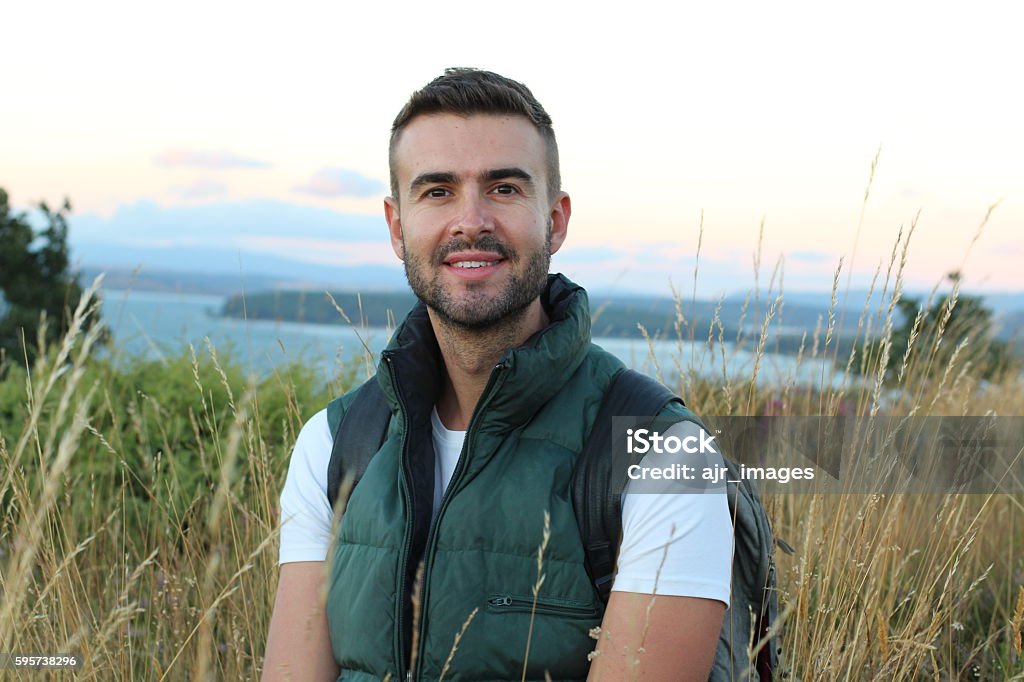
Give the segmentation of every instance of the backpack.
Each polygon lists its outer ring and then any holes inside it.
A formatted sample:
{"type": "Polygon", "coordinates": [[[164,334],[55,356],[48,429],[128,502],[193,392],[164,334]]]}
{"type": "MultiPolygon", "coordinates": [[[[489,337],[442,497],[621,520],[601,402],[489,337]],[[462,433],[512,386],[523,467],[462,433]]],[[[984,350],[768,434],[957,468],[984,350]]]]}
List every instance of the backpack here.
{"type": "MultiPolygon", "coordinates": [[[[734,528],[734,545],[730,607],[726,610],[710,677],[711,682],[739,680],[766,682],[779,670],[780,643],[774,545],[770,523],[753,482],[742,477],[736,464],[724,457],[730,480],[741,481],[727,486],[728,505],[734,528]],[[767,637],[767,641],[751,662],[748,651],[767,637]]],[[[624,369],[617,373],[605,394],[593,426],[576,463],[572,483],[573,505],[584,546],[587,572],[603,602],[608,603],[621,533],[621,497],[628,481],[625,467],[612,465],[612,416],[657,415],[672,402],[684,406],[683,400],[656,381],[639,372],[624,369]]],[[[356,484],[385,440],[391,414],[375,376],[360,386],[344,414],[336,414],[341,401],[333,402],[327,413],[335,435],[328,469],[327,494],[333,509],[343,478],[350,477],[356,484]]]]}

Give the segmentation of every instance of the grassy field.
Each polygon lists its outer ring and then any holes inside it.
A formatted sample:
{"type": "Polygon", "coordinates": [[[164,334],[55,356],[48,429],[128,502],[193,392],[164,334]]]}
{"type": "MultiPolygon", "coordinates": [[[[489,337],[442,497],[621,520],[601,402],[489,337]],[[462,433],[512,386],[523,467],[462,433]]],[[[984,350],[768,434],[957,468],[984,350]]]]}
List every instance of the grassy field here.
{"type": "MultiPolygon", "coordinates": [[[[95,332],[78,333],[89,306],[76,311],[77,323],[59,348],[49,348],[29,371],[9,361],[0,371],[0,652],[76,652],[82,659],[76,680],[254,679],[259,676],[277,576],[277,502],[292,445],[303,421],[366,374],[366,365],[353,366],[327,383],[299,365],[284,367],[258,383],[213,348],[186,349],[170,360],[119,363],[96,357],[95,332]]],[[[776,533],[796,549],[778,556],[785,653],[793,680],[895,680],[1024,679],[1021,644],[1024,604],[1024,501],[1021,495],[777,495],[766,500],[776,533]]],[[[916,344],[886,373],[900,265],[894,249],[894,268],[878,281],[878,308],[832,312],[808,338],[802,355],[808,363],[836,353],[832,332],[840,315],[858,316],[863,340],[854,356],[837,358],[837,367],[863,366],[862,381],[833,382],[825,375],[817,386],[757,382],[758,365],[742,383],[730,378],[719,326],[695,330],[687,324],[685,297],[679,297],[678,337],[705,339],[720,356],[721,376],[692,367],[682,352],[675,367],[659,367],[662,381],[677,388],[698,413],[722,415],[830,415],[842,413],[906,415],[1024,415],[1024,381],[1018,371],[984,381],[970,342],[946,336],[944,328],[920,331],[916,344]]],[[[785,299],[770,287],[755,296],[768,303],[762,335],[740,340],[738,347],[763,352],[767,332],[785,299]]],[[[39,680],[40,673],[5,671],[0,676],[39,680]]]]}

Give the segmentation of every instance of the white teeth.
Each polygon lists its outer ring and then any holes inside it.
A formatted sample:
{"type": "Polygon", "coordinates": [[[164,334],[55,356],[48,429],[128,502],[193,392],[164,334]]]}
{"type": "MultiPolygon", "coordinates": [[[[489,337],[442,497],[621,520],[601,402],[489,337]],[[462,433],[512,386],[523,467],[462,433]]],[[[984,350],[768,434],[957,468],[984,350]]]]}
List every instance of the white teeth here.
{"type": "Polygon", "coordinates": [[[464,268],[477,268],[492,265],[497,261],[490,262],[480,261],[462,261],[460,262],[453,263],[453,267],[464,268]]]}

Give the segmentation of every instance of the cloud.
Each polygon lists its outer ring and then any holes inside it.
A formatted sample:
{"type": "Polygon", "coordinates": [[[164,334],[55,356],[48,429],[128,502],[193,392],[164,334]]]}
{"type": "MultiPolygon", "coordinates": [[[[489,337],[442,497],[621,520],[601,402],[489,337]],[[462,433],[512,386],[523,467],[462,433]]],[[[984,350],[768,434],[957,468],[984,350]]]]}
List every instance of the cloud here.
{"type": "Polygon", "coordinates": [[[386,186],[382,182],[365,176],[355,171],[339,168],[325,168],[314,173],[312,177],[304,183],[294,187],[292,191],[324,198],[345,197],[365,198],[383,195],[386,190],[386,186]]]}
{"type": "Polygon", "coordinates": [[[271,254],[284,258],[317,263],[343,265],[366,264],[382,264],[393,266],[398,262],[389,244],[383,240],[364,241],[284,236],[253,236],[244,238],[239,241],[239,246],[247,251],[271,254]]]}
{"type": "Polygon", "coordinates": [[[200,178],[187,185],[171,187],[171,191],[177,196],[182,199],[191,200],[198,200],[211,198],[221,196],[226,193],[227,187],[224,183],[217,182],[207,178],[200,178]]]}
{"type": "Polygon", "coordinates": [[[121,206],[109,217],[86,213],[75,216],[71,239],[83,242],[93,242],[144,245],[158,239],[173,239],[175,243],[200,243],[208,245],[238,245],[240,239],[258,236],[286,236],[297,238],[389,243],[387,227],[382,216],[346,213],[323,207],[309,206],[264,199],[169,206],[162,206],[150,201],[141,201],[121,206]]]}
{"type": "Polygon", "coordinates": [[[247,168],[268,168],[272,164],[224,151],[208,151],[184,148],[172,148],[159,153],[154,159],[156,165],[167,168],[180,167],[198,168],[208,170],[217,170],[247,168]]]}
{"type": "Polygon", "coordinates": [[[797,262],[812,263],[821,263],[833,260],[833,256],[827,252],[811,250],[798,250],[787,253],[787,258],[797,262]]]}

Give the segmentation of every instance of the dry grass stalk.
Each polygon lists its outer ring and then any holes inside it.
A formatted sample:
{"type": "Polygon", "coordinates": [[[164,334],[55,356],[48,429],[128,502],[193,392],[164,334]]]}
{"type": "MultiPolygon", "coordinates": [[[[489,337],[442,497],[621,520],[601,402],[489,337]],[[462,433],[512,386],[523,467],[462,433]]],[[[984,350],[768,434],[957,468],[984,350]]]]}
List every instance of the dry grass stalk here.
{"type": "Polygon", "coordinates": [[[417,569],[411,594],[412,612],[412,621],[411,630],[412,632],[410,654],[408,666],[408,671],[415,674],[418,657],[419,642],[422,632],[422,624],[421,619],[423,606],[422,600],[425,564],[422,560],[417,569]]]}
{"type": "Polygon", "coordinates": [[[1024,636],[1024,585],[1021,585],[1018,590],[1016,604],[1013,615],[1010,621],[1010,630],[1013,649],[1019,658],[1022,654],[1022,636],[1024,636]]]}
{"type": "Polygon", "coordinates": [[[478,612],[480,608],[474,608],[463,623],[458,633],[455,635],[452,646],[442,667],[438,682],[442,682],[449,670],[462,638],[478,612]]]}
{"type": "Polygon", "coordinates": [[[546,576],[543,571],[544,561],[544,554],[546,550],[551,536],[550,527],[550,514],[546,509],[543,514],[542,541],[538,547],[537,558],[537,577],[532,589],[533,601],[531,607],[530,618],[522,669],[521,680],[525,682],[533,633],[538,597],[546,576]]]}

